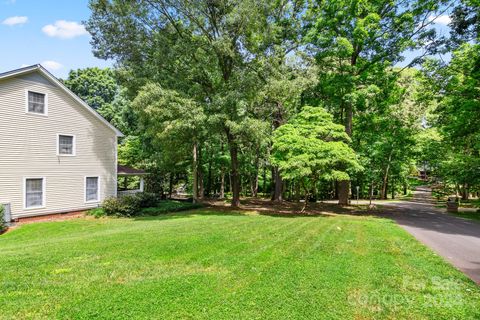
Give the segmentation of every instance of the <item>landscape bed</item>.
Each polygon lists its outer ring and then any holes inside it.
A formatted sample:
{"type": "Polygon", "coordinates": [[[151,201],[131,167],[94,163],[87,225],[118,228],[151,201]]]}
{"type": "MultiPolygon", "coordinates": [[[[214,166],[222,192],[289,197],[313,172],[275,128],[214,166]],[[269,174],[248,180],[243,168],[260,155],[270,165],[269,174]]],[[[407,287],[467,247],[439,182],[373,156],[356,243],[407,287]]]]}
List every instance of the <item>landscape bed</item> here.
{"type": "Polygon", "coordinates": [[[24,225],[0,236],[0,319],[52,318],[85,319],[99,318],[120,319],[156,318],[163,319],[280,319],[363,319],[367,318],[452,319],[480,319],[480,288],[388,219],[342,215],[332,216],[274,216],[235,212],[217,212],[209,208],[153,217],[85,219],[24,225]]]}

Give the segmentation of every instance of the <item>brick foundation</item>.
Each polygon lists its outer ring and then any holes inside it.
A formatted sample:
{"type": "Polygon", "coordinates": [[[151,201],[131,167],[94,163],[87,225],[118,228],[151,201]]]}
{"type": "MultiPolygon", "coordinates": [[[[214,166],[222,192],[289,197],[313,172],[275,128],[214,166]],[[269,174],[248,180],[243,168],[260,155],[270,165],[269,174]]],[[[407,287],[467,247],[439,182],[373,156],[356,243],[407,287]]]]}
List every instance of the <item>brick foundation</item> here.
{"type": "Polygon", "coordinates": [[[13,221],[16,223],[21,224],[25,224],[37,222],[54,221],[59,221],[72,219],[81,217],[85,216],[86,211],[74,211],[72,212],[60,213],[50,214],[38,216],[28,217],[18,218],[13,221]]]}

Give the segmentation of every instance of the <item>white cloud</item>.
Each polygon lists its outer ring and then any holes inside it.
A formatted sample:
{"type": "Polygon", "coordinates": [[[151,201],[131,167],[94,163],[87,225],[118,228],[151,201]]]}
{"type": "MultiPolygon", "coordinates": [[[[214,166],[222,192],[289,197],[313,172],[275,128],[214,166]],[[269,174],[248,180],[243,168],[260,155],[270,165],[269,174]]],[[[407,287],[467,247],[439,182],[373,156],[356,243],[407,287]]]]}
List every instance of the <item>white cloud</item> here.
{"type": "Polygon", "coordinates": [[[54,24],[50,24],[43,27],[42,30],[45,34],[51,37],[57,37],[61,39],[70,39],[75,37],[84,35],[88,34],[84,26],[76,22],[72,21],[58,20],[54,24]]]}
{"type": "Polygon", "coordinates": [[[447,15],[443,15],[435,16],[431,15],[428,19],[429,22],[432,22],[436,24],[447,25],[451,22],[451,18],[447,15]]]}
{"type": "Polygon", "coordinates": [[[63,65],[58,62],[49,60],[48,60],[41,62],[41,65],[50,71],[55,71],[60,69],[63,68],[63,65]]]}
{"type": "Polygon", "coordinates": [[[12,16],[14,17],[10,17],[4,20],[3,20],[2,24],[10,26],[25,24],[28,20],[28,17],[24,16],[12,16]]]}

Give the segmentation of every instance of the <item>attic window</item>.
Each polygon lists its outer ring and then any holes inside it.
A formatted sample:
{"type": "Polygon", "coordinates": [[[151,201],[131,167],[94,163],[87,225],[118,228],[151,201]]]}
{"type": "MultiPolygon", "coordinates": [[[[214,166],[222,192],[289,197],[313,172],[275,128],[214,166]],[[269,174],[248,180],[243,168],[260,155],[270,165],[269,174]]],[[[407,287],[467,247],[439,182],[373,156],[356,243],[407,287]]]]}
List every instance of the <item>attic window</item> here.
{"type": "Polygon", "coordinates": [[[27,112],[30,113],[46,115],[47,113],[47,103],[46,94],[45,94],[29,91],[27,93],[27,112]]]}

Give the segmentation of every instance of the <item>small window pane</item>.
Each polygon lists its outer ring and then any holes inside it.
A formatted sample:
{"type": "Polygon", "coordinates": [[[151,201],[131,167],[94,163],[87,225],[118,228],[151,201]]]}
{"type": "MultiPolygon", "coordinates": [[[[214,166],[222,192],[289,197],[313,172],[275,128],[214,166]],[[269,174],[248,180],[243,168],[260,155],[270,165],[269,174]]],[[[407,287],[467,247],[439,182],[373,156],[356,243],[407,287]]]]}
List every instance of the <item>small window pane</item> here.
{"type": "Polygon", "coordinates": [[[95,201],[99,199],[98,194],[98,177],[87,177],[86,180],[86,201],[95,201]]]}
{"type": "Polygon", "coordinates": [[[73,136],[71,136],[59,135],[59,144],[58,151],[59,149],[59,154],[68,155],[73,155],[73,136]]]}
{"type": "Polygon", "coordinates": [[[28,112],[43,114],[45,114],[45,94],[42,94],[28,91],[28,112]]]}
{"type": "Polygon", "coordinates": [[[41,179],[27,179],[26,182],[26,207],[28,208],[32,207],[43,206],[43,179],[39,178],[41,179]]]}

